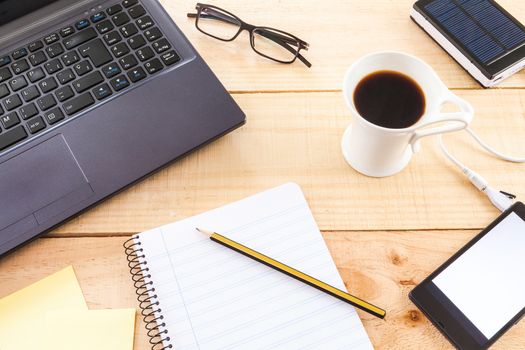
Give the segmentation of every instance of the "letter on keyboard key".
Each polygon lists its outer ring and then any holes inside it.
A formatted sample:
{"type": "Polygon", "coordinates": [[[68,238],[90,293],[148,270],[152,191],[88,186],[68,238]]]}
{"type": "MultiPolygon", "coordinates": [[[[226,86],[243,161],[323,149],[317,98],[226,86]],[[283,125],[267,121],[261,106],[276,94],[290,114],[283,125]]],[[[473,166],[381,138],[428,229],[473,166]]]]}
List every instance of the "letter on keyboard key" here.
{"type": "Polygon", "coordinates": [[[78,33],[71,36],[64,41],[64,44],[67,49],[70,49],[82,44],[96,37],[97,35],[96,31],[92,28],[88,28],[79,32],[78,33]]]}
{"type": "Polygon", "coordinates": [[[22,125],[21,125],[1,134],[0,135],[0,151],[22,140],[27,137],[27,134],[25,130],[22,125]]]}
{"type": "Polygon", "coordinates": [[[5,129],[8,129],[20,123],[20,120],[16,112],[12,112],[10,113],[0,117],[1,122],[5,129]]]}
{"type": "Polygon", "coordinates": [[[67,115],[71,115],[89,106],[95,102],[95,101],[89,92],[87,92],[74,98],[63,104],[63,107],[67,115]]]}
{"type": "Polygon", "coordinates": [[[95,67],[99,67],[111,61],[112,57],[108,50],[106,48],[101,39],[97,39],[89,42],[79,47],[79,52],[82,57],[89,57],[95,67]]]}

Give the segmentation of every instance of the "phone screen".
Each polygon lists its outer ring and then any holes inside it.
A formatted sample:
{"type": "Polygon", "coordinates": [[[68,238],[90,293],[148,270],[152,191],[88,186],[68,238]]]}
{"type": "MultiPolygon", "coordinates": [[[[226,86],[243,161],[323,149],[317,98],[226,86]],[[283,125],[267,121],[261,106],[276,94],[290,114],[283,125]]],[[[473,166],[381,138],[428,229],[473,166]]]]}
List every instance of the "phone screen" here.
{"type": "Polygon", "coordinates": [[[436,276],[431,281],[488,340],[495,335],[525,307],[525,222],[516,213],[512,212],[471,247],[436,276]]]}

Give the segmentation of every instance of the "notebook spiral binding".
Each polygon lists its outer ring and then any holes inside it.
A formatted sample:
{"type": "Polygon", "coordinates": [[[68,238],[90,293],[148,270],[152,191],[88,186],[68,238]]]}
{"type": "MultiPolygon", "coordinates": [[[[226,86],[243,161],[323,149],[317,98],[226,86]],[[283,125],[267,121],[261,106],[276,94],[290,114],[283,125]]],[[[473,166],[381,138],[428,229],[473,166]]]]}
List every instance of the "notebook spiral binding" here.
{"type": "Polygon", "coordinates": [[[156,294],[154,294],[155,288],[152,281],[146,281],[151,277],[145,256],[141,247],[141,243],[138,234],[127,240],[123,244],[134,286],[136,290],[137,297],[147,332],[150,344],[152,344],[152,350],[164,350],[173,348],[172,344],[165,345],[170,339],[167,328],[161,332],[160,327],[166,327],[163,321],[164,317],[161,313],[162,311],[156,294]],[[156,313],[161,315],[156,317],[156,313]]]}

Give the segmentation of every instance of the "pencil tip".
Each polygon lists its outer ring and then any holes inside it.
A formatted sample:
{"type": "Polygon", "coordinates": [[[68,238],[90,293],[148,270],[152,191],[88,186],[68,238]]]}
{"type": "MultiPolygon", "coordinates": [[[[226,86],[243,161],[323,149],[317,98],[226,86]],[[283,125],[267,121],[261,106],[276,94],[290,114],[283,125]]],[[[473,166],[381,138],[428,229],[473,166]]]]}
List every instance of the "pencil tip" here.
{"type": "Polygon", "coordinates": [[[213,234],[213,232],[211,231],[199,228],[196,228],[196,230],[208,236],[214,235],[213,234]]]}

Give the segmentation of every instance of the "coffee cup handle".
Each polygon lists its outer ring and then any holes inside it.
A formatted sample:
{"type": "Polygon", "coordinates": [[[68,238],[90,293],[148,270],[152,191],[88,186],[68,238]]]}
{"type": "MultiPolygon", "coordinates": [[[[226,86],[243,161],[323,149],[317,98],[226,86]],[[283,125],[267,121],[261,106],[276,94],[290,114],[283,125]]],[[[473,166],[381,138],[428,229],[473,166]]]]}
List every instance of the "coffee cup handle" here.
{"type": "Polygon", "coordinates": [[[468,127],[472,120],[474,115],[474,109],[470,103],[450,92],[445,95],[441,103],[441,106],[447,103],[451,103],[459,107],[460,111],[458,112],[444,113],[438,113],[435,118],[432,119],[419,127],[414,133],[410,142],[413,152],[416,153],[420,150],[420,139],[424,137],[446,133],[448,133],[462,130],[468,127]],[[443,125],[432,128],[425,128],[435,123],[446,123],[443,125]]]}

